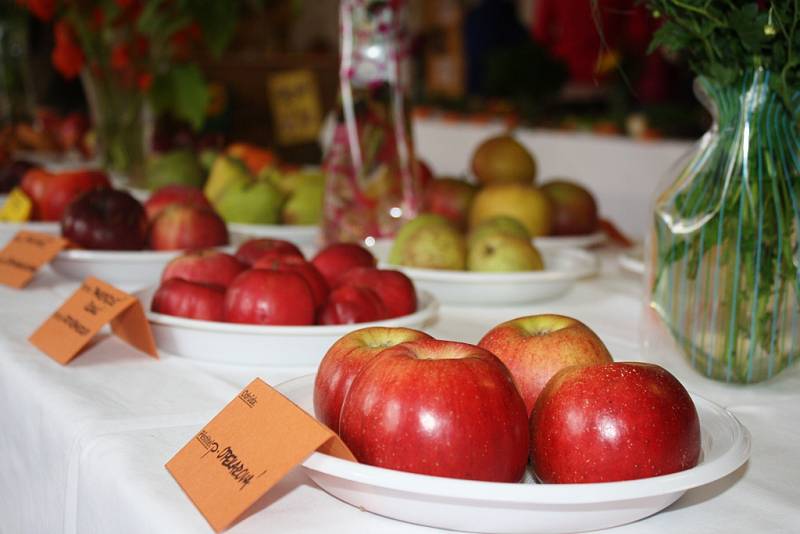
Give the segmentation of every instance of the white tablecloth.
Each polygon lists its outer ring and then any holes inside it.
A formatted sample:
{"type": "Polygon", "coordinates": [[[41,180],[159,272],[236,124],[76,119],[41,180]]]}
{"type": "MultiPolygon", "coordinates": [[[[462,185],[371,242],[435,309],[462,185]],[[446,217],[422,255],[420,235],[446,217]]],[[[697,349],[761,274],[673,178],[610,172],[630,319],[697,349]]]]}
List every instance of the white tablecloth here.
{"type": "MultiPolygon", "coordinates": [[[[0,534],[111,533],[200,533],[212,531],[162,465],[247,382],[258,375],[273,384],[314,371],[308,368],[243,367],[203,364],[164,354],[159,361],[144,356],[113,337],[103,335],[86,352],[67,366],[59,365],[27,343],[26,338],[76,286],[45,270],[26,291],[0,288],[0,534]]],[[[640,279],[619,269],[613,251],[606,251],[602,276],[581,282],[560,300],[517,307],[481,308],[444,307],[430,332],[438,337],[475,343],[495,323],[528,313],[555,312],[576,316],[598,332],[617,360],[650,360],[668,367],[691,390],[729,408],[750,430],[754,441],[750,463],[721,481],[689,492],[663,512],[639,522],[608,531],[624,533],[700,532],[705,533],[798,532],[800,521],[800,366],[789,370],[768,383],[745,387],[721,384],[699,376],[672,350],[644,354],[639,347],[642,310],[640,279]]],[[[428,529],[363,512],[327,495],[296,469],[258,504],[257,511],[232,528],[230,533],[373,532],[406,534],[432,532],[428,529]]]]}

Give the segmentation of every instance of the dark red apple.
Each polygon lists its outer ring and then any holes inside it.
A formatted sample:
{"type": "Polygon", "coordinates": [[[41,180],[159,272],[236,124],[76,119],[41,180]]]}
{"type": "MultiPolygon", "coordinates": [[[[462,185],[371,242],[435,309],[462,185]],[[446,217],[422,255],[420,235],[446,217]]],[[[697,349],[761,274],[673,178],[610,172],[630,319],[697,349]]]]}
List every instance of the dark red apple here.
{"type": "Polygon", "coordinates": [[[532,466],[538,478],[544,483],[587,483],[629,480],[669,474],[693,467],[697,464],[701,450],[699,419],[692,398],[678,380],[662,367],[645,363],[615,362],[602,365],[568,367],[555,375],[540,394],[530,418],[532,466]]]}
{"type": "Polygon", "coordinates": [[[566,180],[552,180],[541,185],[541,190],[550,198],[553,209],[552,228],[550,232],[554,235],[580,235],[593,233],[598,230],[598,209],[593,194],[579,184],[566,180]]]}
{"type": "Polygon", "coordinates": [[[319,313],[318,324],[328,325],[352,324],[377,321],[388,318],[388,313],[378,294],[370,288],[347,285],[334,288],[319,313]]]}
{"type": "Polygon", "coordinates": [[[405,342],[431,338],[428,334],[412,329],[404,328],[369,327],[350,332],[339,339],[329,348],[319,365],[314,385],[314,409],[316,418],[338,433],[339,429],[339,417],[342,404],[352,382],[355,377],[367,363],[385,349],[405,342]]]}
{"type": "Polygon", "coordinates": [[[345,274],[348,270],[357,267],[375,267],[377,263],[375,257],[365,248],[359,245],[350,243],[334,243],[324,248],[317,253],[311,261],[317,268],[325,278],[330,287],[337,287],[339,278],[345,274]]]}
{"type": "Polygon", "coordinates": [[[538,396],[552,376],[562,369],[574,365],[604,364],[612,361],[612,357],[602,341],[588,326],[573,318],[555,314],[543,314],[517,318],[497,325],[484,335],[477,345],[497,355],[510,371],[530,413],[538,396]]]}
{"type": "Polygon", "coordinates": [[[227,227],[224,221],[215,211],[207,208],[181,204],[173,204],[163,209],[150,224],[148,235],[148,240],[151,250],[177,250],[203,248],[219,246],[228,244],[228,234],[227,227]]]}
{"type": "Polygon", "coordinates": [[[109,189],[95,189],[81,195],[67,207],[61,220],[61,234],[82,248],[100,250],[140,250],[145,247],[147,240],[147,219],[143,207],[135,198],[125,191],[109,189]]]}
{"type": "Polygon", "coordinates": [[[153,193],[144,204],[145,210],[150,221],[154,220],[156,216],[166,207],[173,204],[183,204],[212,209],[211,205],[201,190],[195,187],[179,184],[171,184],[160,188],[153,193]]]}
{"type": "Polygon", "coordinates": [[[60,221],[66,208],[70,203],[83,193],[94,189],[111,187],[108,177],[105,172],[92,170],[62,172],[51,174],[50,178],[45,180],[42,197],[36,201],[40,219],[46,221],[60,221]]]}
{"type": "Polygon", "coordinates": [[[290,242],[285,240],[268,238],[261,238],[248,240],[239,246],[235,254],[238,260],[249,266],[253,266],[258,259],[267,254],[274,258],[286,255],[292,255],[304,258],[303,254],[297,246],[290,242]]]}
{"type": "Polygon", "coordinates": [[[370,267],[357,267],[347,271],[339,280],[340,285],[352,285],[371,289],[378,295],[387,311],[387,319],[411,314],[417,310],[417,296],[413,281],[401,272],[394,270],[383,270],[370,267]]]}
{"type": "Polygon", "coordinates": [[[7,193],[16,187],[20,186],[23,176],[31,169],[36,167],[33,163],[23,160],[11,160],[0,163],[0,193],[7,193]]]}
{"type": "Polygon", "coordinates": [[[194,319],[212,321],[224,321],[225,288],[219,286],[194,282],[178,278],[172,278],[161,283],[152,300],[151,307],[152,312],[194,319]]]}
{"type": "Polygon", "coordinates": [[[225,317],[229,322],[268,325],[309,325],[314,323],[314,303],[311,289],[298,273],[256,269],[246,270],[235,278],[228,288],[225,297],[225,317]]]}
{"type": "Polygon", "coordinates": [[[423,211],[440,215],[449,220],[459,228],[466,228],[471,204],[477,190],[476,186],[465,181],[454,178],[439,178],[430,182],[424,191],[423,202],[423,211]]]}
{"type": "Polygon", "coordinates": [[[168,279],[178,278],[193,282],[227,287],[237,275],[247,268],[232,255],[213,249],[201,249],[186,253],[170,261],[163,270],[161,279],[162,283],[168,279]]]}
{"type": "Polygon", "coordinates": [[[429,475],[498,482],[517,482],[523,477],[528,457],[528,421],[525,406],[507,369],[494,355],[473,345],[432,339],[424,339],[400,344],[386,349],[364,366],[352,382],[341,409],[340,436],[360,462],[381,467],[429,475]]]}
{"type": "Polygon", "coordinates": [[[430,182],[434,180],[434,175],[430,167],[427,163],[420,159],[415,159],[415,169],[416,175],[420,188],[423,192],[430,182]]]}
{"type": "Polygon", "coordinates": [[[294,272],[302,276],[311,290],[315,305],[315,309],[319,309],[324,305],[327,300],[330,290],[325,280],[313,264],[300,257],[291,254],[276,256],[270,252],[263,255],[253,265],[253,269],[262,269],[294,272]]]}

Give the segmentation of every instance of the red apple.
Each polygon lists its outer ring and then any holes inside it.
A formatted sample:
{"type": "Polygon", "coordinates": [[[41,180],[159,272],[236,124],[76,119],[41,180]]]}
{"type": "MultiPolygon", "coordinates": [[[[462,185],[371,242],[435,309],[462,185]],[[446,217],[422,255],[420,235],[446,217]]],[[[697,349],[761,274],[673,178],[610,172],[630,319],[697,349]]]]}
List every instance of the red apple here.
{"type": "Polygon", "coordinates": [[[176,250],[214,247],[228,244],[228,234],[227,227],[223,219],[213,209],[180,204],[173,204],[163,209],[152,222],[148,234],[148,240],[151,250],[176,250]]]}
{"type": "Polygon", "coordinates": [[[387,319],[411,314],[417,310],[417,295],[412,281],[402,272],[394,270],[383,270],[370,267],[356,267],[345,273],[339,280],[340,285],[351,285],[370,288],[378,295],[387,311],[387,319]]]}
{"type": "Polygon", "coordinates": [[[293,272],[301,275],[308,285],[312,293],[315,305],[315,309],[319,309],[324,305],[327,300],[330,290],[324,278],[314,265],[302,258],[291,254],[287,255],[277,256],[271,252],[267,252],[258,260],[254,263],[253,268],[293,272]]]}
{"type": "Polygon", "coordinates": [[[591,329],[576,319],[560,315],[544,314],[517,318],[496,326],[484,335],[478,345],[496,355],[509,369],[530,413],[539,394],[553,375],[563,368],[574,365],[586,365],[607,363],[612,361],[612,357],[603,343],[591,329]]]}
{"type": "Polygon", "coordinates": [[[544,483],[587,483],[629,480],[668,474],[694,467],[699,460],[701,441],[699,419],[691,397],[676,378],[660,366],[645,363],[613,362],[604,365],[568,367],[554,376],[542,392],[531,415],[531,461],[537,477],[544,483]]]}
{"type": "Polygon", "coordinates": [[[340,436],[360,462],[381,467],[429,475],[498,482],[518,482],[524,474],[528,456],[528,422],[525,406],[507,370],[497,358],[487,351],[468,344],[430,339],[403,343],[386,349],[368,363],[354,379],[342,405],[340,421],[340,436]]]}
{"type": "Polygon", "coordinates": [[[215,249],[201,249],[186,253],[172,260],[165,266],[161,279],[162,283],[169,279],[178,278],[193,282],[227,287],[237,275],[247,268],[233,256],[215,249]]]}
{"type": "Polygon", "coordinates": [[[98,250],[140,250],[145,247],[147,240],[147,220],[143,207],[135,198],[125,191],[109,189],[97,189],[85,193],[68,205],[61,220],[61,234],[80,247],[98,250]]]}
{"type": "Polygon", "coordinates": [[[46,186],[53,174],[39,167],[33,167],[26,172],[22,177],[20,184],[21,189],[30,199],[32,203],[32,207],[31,220],[41,220],[41,216],[39,206],[45,196],[46,186]]]}
{"type": "Polygon", "coordinates": [[[213,209],[211,205],[201,190],[195,187],[179,184],[172,184],[160,188],[153,193],[144,204],[145,211],[147,212],[148,220],[152,221],[165,207],[174,204],[184,204],[213,209]]]}
{"type": "Polygon", "coordinates": [[[335,431],[339,432],[339,417],[342,404],[353,380],[365,365],[385,349],[405,342],[431,338],[428,334],[407,328],[369,327],[353,331],[340,338],[329,348],[319,365],[314,385],[314,410],[317,419],[335,431]]]}
{"type": "Polygon", "coordinates": [[[301,275],[295,273],[270,270],[251,269],[245,271],[235,278],[228,288],[225,297],[225,316],[227,321],[241,323],[268,325],[309,325],[314,323],[314,303],[311,291],[301,275]]]}
{"type": "Polygon", "coordinates": [[[331,288],[338,286],[338,279],[350,269],[357,267],[375,267],[377,262],[374,256],[366,249],[360,245],[349,243],[335,243],[324,248],[316,254],[311,261],[317,268],[325,278],[331,288]]]}
{"type": "Polygon", "coordinates": [[[387,310],[377,293],[370,288],[345,285],[336,288],[332,291],[319,313],[318,323],[325,325],[351,324],[378,321],[387,318],[387,310]]]}
{"type": "Polygon", "coordinates": [[[249,266],[253,266],[258,259],[267,254],[274,258],[285,255],[292,255],[304,258],[303,254],[298,247],[291,242],[279,239],[265,238],[259,239],[251,239],[241,244],[238,248],[235,255],[241,262],[249,266]]]}
{"type": "Polygon", "coordinates": [[[439,178],[430,182],[424,191],[423,202],[423,211],[440,215],[444,217],[460,228],[466,228],[471,204],[477,190],[476,186],[465,181],[453,178],[439,178]]]}
{"type": "Polygon", "coordinates": [[[541,186],[541,190],[550,198],[553,209],[552,227],[551,231],[552,235],[581,235],[593,233],[598,230],[598,208],[593,195],[584,187],[576,183],[566,180],[551,180],[541,186]]]}
{"type": "Polygon", "coordinates": [[[425,189],[432,180],[434,180],[434,175],[429,165],[420,159],[415,159],[415,169],[418,182],[421,190],[425,191],[425,189]]]}
{"type": "Polygon", "coordinates": [[[193,282],[178,278],[173,278],[162,282],[155,294],[150,307],[153,312],[194,319],[212,321],[224,321],[225,288],[218,286],[193,282]]]}
{"type": "Polygon", "coordinates": [[[59,221],[68,205],[84,192],[100,188],[110,188],[110,183],[106,174],[102,171],[83,170],[77,171],[54,173],[47,175],[36,175],[42,182],[33,187],[34,194],[30,195],[36,207],[36,211],[40,220],[49,221],[59,221]]]}

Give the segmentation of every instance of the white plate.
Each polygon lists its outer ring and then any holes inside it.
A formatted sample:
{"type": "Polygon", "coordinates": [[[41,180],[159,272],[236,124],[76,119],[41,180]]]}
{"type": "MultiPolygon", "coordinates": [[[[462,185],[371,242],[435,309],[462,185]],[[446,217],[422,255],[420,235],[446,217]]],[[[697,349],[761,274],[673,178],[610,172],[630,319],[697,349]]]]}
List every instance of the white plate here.
{"type": "MultiPolygon", "coordinates": [[[[37,232],[54,235],[60,235],[60,222],[31,221],[23,222],[8,222],[0,221],[0,246],[2,246],[14,236],[18,232],[22,230],[37,232]]],[[[2,200],[0,200],[0,205],[2,205],[2,200]]]]}
{"type": "MultiPolygon", "coordinates": [[[[418,311],[409,315],[377,322],[326,326],[279,326],[238,324],[197,320],[171,316],[148,311],[147,315],[158,349],[172,354],[192,359],[231,364],[285,366],[316,366],[333,343],[348,332],[360,328],[379,325],[422,329],[436,314],[438,305],[433,296],[425,292],[418,292],[418,311]]],[[[138,295],[145,309],[149,311],[155,288],[151,288],[138,295]]]]}
{"type": "MultiPolygon", "coordinates": [[[[358,464],[315,452],[302,464],[311,479],[326,492],[358,508],[395,519],[439,528],[490,533],[540,533],[573,532],[607,528],[624,524],[652,515],[673,503],[687,490],[713,482],[736,470],[748,459],[750,451],[750,433],[733,415],[721,407],[701,397],[692,395],[701,422],[702,460],[696,467],[679,473],[631,481],[588,484],[537,484],[532,482],[515,484],[472,481],[420,475],[358,464]]],[[[313,374],[280,384],[276,389],[309,413],[313,413],[313,374]]]]}
{"type": "Polygon", "coordinates": [[[50,265],[54,271],[68,278],[81,281],[88,276],[94,276],[125,291],[132,291],[141,289],[152,285],[154,281],[159,280],[164,266],[172,259],[185,252],[180,250],[170,251],[112,251],[73,249],[60,252],[50,265]]]}
{"type": "Polygon", "coordinates": [[[571,236],[549,236],[537,237],[533,239],[534,245],[542,251],[555,249],[568,248],[587,248],[601,244],[606,241],[606,236],[604,232],[600,231],[591,234],[571,236]]]}
{"type": "Polygon", "coordinates": [[[388,264],[387,267],[400,270],[410,277],[418,288],[432,292],[442,304],[471,305],[510,305],[551,299],[561,296],[578,280],[595,274],[598,269],[598,260],[592,253],[578,249],[555,249],[542,252],[545,269],[540,271],[527,271],[504,273],[491,273],[414,268],[388,264]]]}
{"type": "Polygon", "coordinates": [[[634,274],[643,275],[645,271],[644,256],[643,249],[640,245],[635,247],[621,253],[618,257],[618,264],[624,269],[634,274]]]}
{"type": "Polygon", "coordinates": [[[256,238],[271,238],[287,240],[299,246],[315,247],[320,244],[321,235],[319,227],[315,225],[265,225],[234,223],[228,223],[228,227],[232,244],[239,244],[249,239],[256,238]]]}

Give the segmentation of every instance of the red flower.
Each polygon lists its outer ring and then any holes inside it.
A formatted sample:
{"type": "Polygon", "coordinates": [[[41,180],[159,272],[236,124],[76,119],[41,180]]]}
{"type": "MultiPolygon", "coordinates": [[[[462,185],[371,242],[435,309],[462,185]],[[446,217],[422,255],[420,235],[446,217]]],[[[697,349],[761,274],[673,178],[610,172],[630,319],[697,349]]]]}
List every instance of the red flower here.
{"type": "Polygon", "coordinates": [[[123,71],[129,67],[131,63],[129,45],[126,43],[121,43],[114,45],[111,51],[110,62],[112,69],[119,71],[123,71]]]}
{"type": "Polygon", "coordinates": [[[144,72],[139,74],[137,82],[139,89],[143,92],[147,92],[152,85],[153,81],[153,75],[150,73],[144,72]]]}
{"type": "Polygon", "coordinates": [[[75,34],[70,26],[65,21],[57,21],[54,26],[55,46],[53,50],[51,58],[54,66],[64,77],[69,79],[78,76],[83,67],[85,59],[83,52],[76,42],[75,34]]]}
{"type": "Polygon", "coordinates": [[[192,47],[201,41],[202,35],[202,31],[199,25],[194,22],[174,33],[170,39],[173,48],[173,52],[178,60],[185,60],[190,57],[192,47]]]}
{"type": "Polygon", "coordinates": [[[44,21],[48,21],[52,19],[55,13],[56,8],[56,4],[55,0],[18,0],[19,3],[24,6],[38,18],[44,21]]]}
{"type": "Polygon", "coordinates": [[[102,27],[105,21],[105,13],[101,7],[95,7],[92,11],[89,26],[94,31],[99,31],[102,27]]]}

